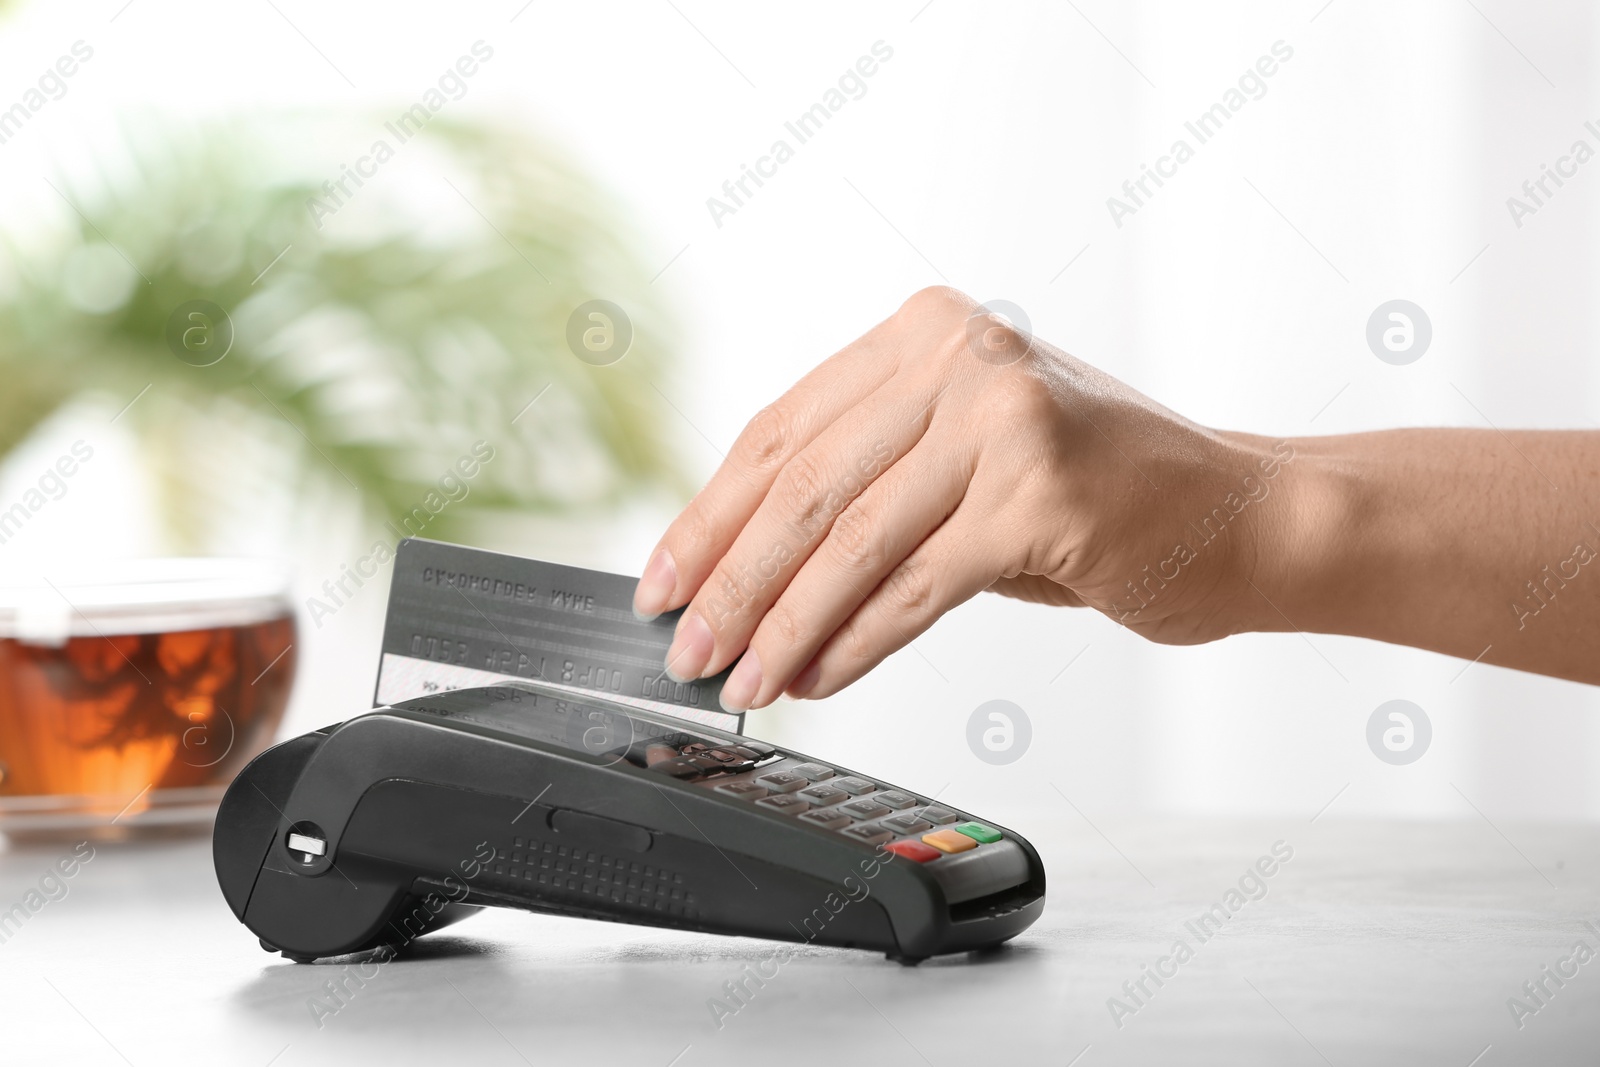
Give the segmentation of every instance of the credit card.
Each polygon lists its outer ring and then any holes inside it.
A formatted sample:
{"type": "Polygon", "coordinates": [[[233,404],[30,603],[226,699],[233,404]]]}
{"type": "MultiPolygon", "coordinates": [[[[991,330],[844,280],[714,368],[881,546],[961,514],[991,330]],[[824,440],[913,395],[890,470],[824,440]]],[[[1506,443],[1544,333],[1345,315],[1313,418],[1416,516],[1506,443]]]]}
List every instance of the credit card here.
{"type": "Polygon", "coordinates": [[[744,715],[724,711],[717,700],[728,672],[687,683],[674,682],[664,671],[665,658],[681,609],[641,622],[631,610],[636,578],[412,537],[397,544],[373,706],[382,706],[447,690],[495,684],[509,678],[531,679],[740,733],[744,715]]]}

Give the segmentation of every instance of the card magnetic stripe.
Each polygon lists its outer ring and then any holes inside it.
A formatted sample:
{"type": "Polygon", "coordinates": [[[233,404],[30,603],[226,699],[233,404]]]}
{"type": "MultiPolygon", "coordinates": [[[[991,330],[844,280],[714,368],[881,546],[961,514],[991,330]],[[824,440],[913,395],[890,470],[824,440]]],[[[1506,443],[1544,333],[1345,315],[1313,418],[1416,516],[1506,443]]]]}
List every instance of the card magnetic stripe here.
{"type": "Polygon", "coordinates": [[[689,684],[674,683],[662,670],[680,610],[646,622],[634,617],[631,605],[635,578],[419,539],[407,539],[398,545],[384,631],[376,703],[389,703],[449,688],[450,671],[429,670],[429,666],[486,671],[503,678],[536,678],[671,713],[682,711],[700,722],[715,718],[724,729],[740,730],[743,718],[722,711],[717,697],[728,672],[689,684]]]}

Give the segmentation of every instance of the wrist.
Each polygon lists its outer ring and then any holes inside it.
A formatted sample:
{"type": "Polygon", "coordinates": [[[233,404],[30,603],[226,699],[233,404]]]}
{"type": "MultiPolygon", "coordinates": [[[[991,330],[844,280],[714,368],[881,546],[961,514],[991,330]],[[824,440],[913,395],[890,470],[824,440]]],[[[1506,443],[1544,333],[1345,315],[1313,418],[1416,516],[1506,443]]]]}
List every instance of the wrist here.
{"type": "Polygon", "coordinates": [[[1370,532],[1375,509],[1356,466],[1330,446],[1330,438],[1286,439],[1227,433],[1220,436],[1246,451],[1254,461],[1259,505],[1246,528],[1247,542],[1237,554],[1235,577],[1238,631],[1280,632],[1284,631],[1349,632],[1347,616],[1358,591],[1350,561],[1363,553],[1358,540],[1370,532]]]}

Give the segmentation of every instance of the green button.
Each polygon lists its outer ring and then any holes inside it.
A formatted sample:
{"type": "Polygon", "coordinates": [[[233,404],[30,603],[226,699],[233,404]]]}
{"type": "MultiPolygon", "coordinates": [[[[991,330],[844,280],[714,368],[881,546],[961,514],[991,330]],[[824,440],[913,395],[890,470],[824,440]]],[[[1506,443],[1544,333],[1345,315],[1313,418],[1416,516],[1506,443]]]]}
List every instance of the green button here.
{"type": "Polygon", "coordinates": [[[956,831],[981,843],[992,843],[1002,840],[1002,834],[998,831],[981,823],[973,822],[965,822],[952,828],[956,831]]]}

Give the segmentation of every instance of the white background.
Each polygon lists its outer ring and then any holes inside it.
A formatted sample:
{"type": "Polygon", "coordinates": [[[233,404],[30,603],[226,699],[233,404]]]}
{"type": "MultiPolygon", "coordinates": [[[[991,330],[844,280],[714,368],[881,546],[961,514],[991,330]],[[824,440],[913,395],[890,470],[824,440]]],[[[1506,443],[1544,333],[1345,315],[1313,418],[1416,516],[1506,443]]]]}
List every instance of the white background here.
{"type": "MultiPolygon", "coordinates": [[[[59,166],[86,166],[80,144],[118,112],[147,107],[193,117],[280,106],[391,110],[409,105],[478,38],[496,50],[456,109],[505,114],[549,134],[622,203],[684,327],[684,358],[658,414],[697,481],[709,475],[746,420],[801,374],[931,282],[1021,304],[1039,334],[1205,424],[1292,437],[1402,425],[1594,428],[1599,405],[1592,298],[1597,162],[1517,229],[1504,200],[1561,154],[1596,116],[1594,16],[1581,3],[1383,2],[966,4],[945,0],[777,7],[687,0],[595,5],[528,3],[332,6],[303,0],[22,5],[0,33],[0,103],[8,104],[78,38],[92,43],[96,57],[0,154],[0,194],[8,220],[64,211],[39,179],[59,166]],[[1104,204],[1281,39],[1295,51],[1254,99],[1137,215],[1114,227],[1104,204]],[[719,229],[704,204],[881,39],[895,54],[824,130],[719,229]],[[1365,321],[1377,304],[1402,296],[1433,319],[1433,347],[1413,366],[1387,366],[1365,347],[1365,321]]],[[[1329,814],[1507,820],[1600,818],[1600,727],[1595,689],[1348,638],[1246,635],[1201,648],[1151,647],[1093,613],[1041,609],[986,597],[962,607],[851,690],[819,704],[784,704],[750,717],[750,731],[1017,822],[1025,808],[1190,815],[1312,816],[1337,795],[1329,814]],[[1389,767],[1366,750],[1365,722],[1378,703],[1401,696],[1423,706],[1434,724],[1433,748],[1414,766],[1389,767]],[[995,697],[1021,704],[1033,723],[1032,749],[1010,768],[980,763],[964,740],[968,714],[995,697]]],[[[71,491],[4,551],[159,549],[129,456],[108,445],[71,491]]],[[[328,624],[302,628],[302,676],[286,732],[348,717],[370,700],[384,591],[372,587],[328,624]]],[[[649,500],[615,517],[485,527],[490,546],[636,574],[678,500],[649,500]]],[[[318,513],[310,522],[258,516],[228,549],[292,553],[309,591],[371,539],[318,513]]],[[[0,500],[11,501],[74,432],[58,423],[5,469],[0,500]]],[[[380,181],[416,181],[427,159],[401,157],[380,181]]]]}

